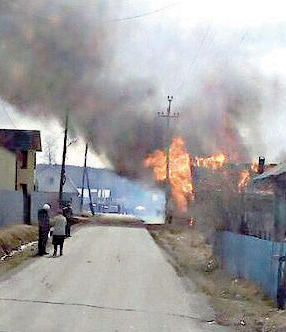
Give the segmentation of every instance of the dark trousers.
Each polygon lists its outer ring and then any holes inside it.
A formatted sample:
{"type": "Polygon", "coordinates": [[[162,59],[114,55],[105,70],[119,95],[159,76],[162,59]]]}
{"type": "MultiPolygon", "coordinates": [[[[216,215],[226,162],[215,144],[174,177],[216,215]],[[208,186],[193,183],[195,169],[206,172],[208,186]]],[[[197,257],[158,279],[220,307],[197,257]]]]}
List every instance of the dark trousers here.
{"type": "Polygon", "coordinates": [[[38,254],[40,255],[44,255],[46,252],[46,246],[48,238],[49,230],[41,230],[40,228],[39,233],[38,250],[38,254]]]}
{"type": "Polygon", "coordinates": [[[71,226],[69,220],[66,225],[66,237],[70,237],[70,232],[71,226]]]}
{"type": "Polygon", "coordinates": [[[283,284],[278,287],[277,296],[277,308],[280,310],[284,310],[285,308],[286,292],[286,288],[285,284],[283,284]]]}
{"type": "Polygon", "coordinates": [[[54,251],[53,255],[56,256],[57,254],[57,249],[59,245],[60,248],[60,255],[64,254],[63,253],[63,248],[64,240],[65,236],[63,235],[53,235],[53,239],[54,251]]]}

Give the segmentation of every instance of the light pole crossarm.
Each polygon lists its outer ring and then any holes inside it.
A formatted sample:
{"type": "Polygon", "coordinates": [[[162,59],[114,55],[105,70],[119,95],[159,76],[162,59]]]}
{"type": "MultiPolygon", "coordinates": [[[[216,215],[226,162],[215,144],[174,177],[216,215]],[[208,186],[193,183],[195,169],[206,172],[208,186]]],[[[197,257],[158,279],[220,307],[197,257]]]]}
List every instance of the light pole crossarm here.
{"type": "Polygon", "coordinates": [[[179,118],[179,113],[172,115],[158,114],[159,117],[168,118],[177,118],[175,119],[179,118]]]}

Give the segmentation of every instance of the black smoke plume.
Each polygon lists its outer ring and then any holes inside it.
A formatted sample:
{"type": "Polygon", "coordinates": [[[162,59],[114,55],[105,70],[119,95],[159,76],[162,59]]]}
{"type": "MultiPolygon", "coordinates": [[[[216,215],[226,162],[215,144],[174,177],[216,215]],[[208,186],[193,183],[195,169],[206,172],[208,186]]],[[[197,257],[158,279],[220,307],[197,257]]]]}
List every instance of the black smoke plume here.
{"type": "MultiPolygon", "coordinates": [[[[64,121],[65,114],[69,112],[71,122],[79,134],[87,138],[98,153],[104,153],[111,162],[118,173],[132,177],[141,177],[144,172],[143,159],[156,148],[164,148],[166,144],[165,120],[158,119],[154,105],[161,99],[163,110],[167,103],[159,85],[167,78],[155,71],[161,68],[158,61],[137,61],[137,75],[132,61],[118,61],[119,57],[129,59],[121,39],[138,34],[138,38],[149,37],[149,41],[157,36],[146,36],[145,31],[136,31],[136,21],[132,26],[133,30],[122,29],[120,34],[111,19],[120,13],[121,5],[109,4],[104,1],[88,1],[83,5],[83,1],[37,0],[23,0],[5,1],[1,0],[0,5],[0,96],[6,101],[16,106],[20,112],[31,115],[50,114],[64,121]],[[145,63],[154,66],[146,70],[145,63]],[[142,73],[138,76],[138,63],[140,67],[142,73]],[[121,62],[125,64],[124,68],[120,67],[121,62]]],[[[180,118],[173,132],[185,136],[190,152],[197,155],[225,152],[234,160],[243,160],[249,158],[249,148],[241,134],[240,127],[251,127],[252,133],[248,139],[253,141],[260,136],[256,130],[262,106],[263,90],[259,84],[257,73],[240,69],[244,66],[231,67],[223,65],[224,71],[219,67],[217,54],[220,54],[218,45],[213,45],[211,53],[205,56],[205,67],[199,69],[193,77],[193,82],[180,104],[180,118]]],[[[173,61],[173,72],[186,70],[172,52],[166,53],[162,42],[161,52],[168,55],[166,65],[173,61]]],[[[164,27],[164,34],[173,36],[173,41],[178,41],[178,53],[188,42],[187,37],[181,38],[164,27]]],[[[190,43],[194,49],[197,41],[190,35],[190,43]]],[[[150,54],[157,55],[150,45],[150,54]]],[[[195,56],[190,51],[190,59],[195,56]]],[[[160,65],[164,58],[160,56],[160,65]]]]}
{"type": "Polygon", "coordinates": [[[161,126],[154,122],[149,110],[149,103],[155,95],[154,87],[144,79],[125,80],[118,76],[113,54],[118,38],[113,26],[107,22],[107,18],[115,14],[118,7],[110,9],[103,1],[92,1],[83,6],[82,2],[52,1],[26,1],[25,6],[21,0],[12,2],[6,1],[0,2],[0,36],[1,40],[0,57],[0,94],[3,99],[16,106],[22,113],[37,114],[47,113],[63,120],[68,111],[70,120],[77,128],[79,133],[89,139],[97,152],[104,152],[114,165],[117,171],[125,175],[136,176],[141,167],[142,158],[155,147],[161,145],[161,126]]]}

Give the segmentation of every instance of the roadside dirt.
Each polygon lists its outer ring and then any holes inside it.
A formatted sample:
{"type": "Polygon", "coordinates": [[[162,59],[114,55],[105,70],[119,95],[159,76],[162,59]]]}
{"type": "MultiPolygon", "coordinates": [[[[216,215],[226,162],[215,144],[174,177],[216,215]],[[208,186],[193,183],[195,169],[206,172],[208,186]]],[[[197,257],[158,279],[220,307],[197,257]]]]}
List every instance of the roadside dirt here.
{"type": "Polygon", "coordinates": [[[215,319],[218,324],[233,327],[234,331],[255,332],[286,332],[286,311],[276,311],[276,304],[264,295],[258,287],[249,281],[235,278],[228,274],[220,268],[218,262],[212,254],[212,247],[206,243],[203,235],[191,227],[178,227],[149,225],[147,228],[155,240],[167,253],[178,274],[185,278],[189,278],[197,285],[198,289],[208,295],[210,302],[216,313],[215,319]]]}

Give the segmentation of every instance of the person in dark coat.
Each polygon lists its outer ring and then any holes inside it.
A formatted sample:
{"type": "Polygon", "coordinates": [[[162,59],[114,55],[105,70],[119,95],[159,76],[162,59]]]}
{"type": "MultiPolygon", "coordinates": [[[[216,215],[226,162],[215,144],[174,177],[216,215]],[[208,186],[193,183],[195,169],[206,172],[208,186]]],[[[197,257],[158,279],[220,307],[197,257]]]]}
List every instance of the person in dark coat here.
{"type": "Polygon", "coordinates": [[[73,215],[73,211],[70,203],[65,207],[63,209],[63,216],[66,217],[67,222],[66,227],[66,237],[71,237],[70,231],[71,227],[72,219],[73,215]]]}
{"type": "Polygon", "coordinates": [[[46,203],[46,204],[43,205],[43,208],[38,210],[38,219],[39,231],[38,250],[38,255],[42,256],[48,254],[46,250],[46,246],[48,238],[49,230],[50,232],[49,214],[48,212],[50,208],[50,205],[46,203]]]}
{"type": "Polygon", "coordinates": [[[278,310],[285,310],[286,295],[286,291],[285,268],[285,256],[281,256],[279,259],[278,274],[278,279],[277,298],[277,306],[278,310]]]}

